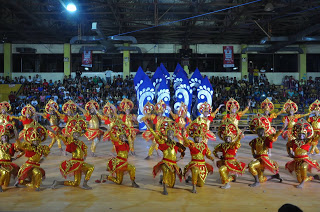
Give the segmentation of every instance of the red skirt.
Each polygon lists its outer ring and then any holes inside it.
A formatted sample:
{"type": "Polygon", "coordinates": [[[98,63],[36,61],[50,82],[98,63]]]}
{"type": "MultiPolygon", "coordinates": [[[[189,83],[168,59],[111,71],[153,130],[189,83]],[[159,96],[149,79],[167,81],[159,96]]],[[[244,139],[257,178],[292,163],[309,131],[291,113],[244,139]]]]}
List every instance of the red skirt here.
{"type": "Polygon", "coordinates": [[[156,176],[161,170],[161,165],[163,165],[163,164],[167,166],[171,172],[172,172],[176,173],[181,183],[182,179],[182,175],[183,177],[182,171],[176,163],[175,161],[172,161],[168,159],[164,158],[163,159],[163,160],[158,163],[158,164],[153,167],[153,176],[156,177],[156,176]]]}
{"type": "Polygon", "coordinates": [[[146,131],[142,133],[142,137],[147,141],[155,139],[154,138],[153,134],[148,130],[146,130],[146,131]]]}
{"type": "Polygon", "coordinates": [[[217,167],[219,168],[222,166],[220,165],[225,165],[230,173],[234,174],[238,174],[242,175],[245,172],[246,164],[242,162],[238,161],[235,159],[231,159],[227,160],[223,160],[222,163],[217,162],[217,167]]]}
{"type": "Polygon", "coordinates": [[[55,133],[52,133],[54,132],[47,130],[49,131],[47,131],[49,136],[52,138],[59,134],[60,134],[61,130],[58,126],[55,125],[51,126],[51,127],[55,133]]]}
{"type": "Polygon", "coordinates": [[[261,156],[259,159],[261,164],[267,169],[273,173],[276,174],[279,172],[279,167],[277,163],[277,162],[271,160],[271,158],[270,160],[268,156],[261,156]]]}
{"type": "Polygon", "coordinates": [[[117,156],[117,157],[110,158],[107,162],[107,171],[111,172],[111,173],[113,176],[117,173],[115,172],[123,171],[127,171],[128,165],[127,159],[117,156]]]}
{"type": "Polygon", "coordinates": [[[295,171],[295,167],[300,165],[305,162],[306,163],[308,164],[308,171],[311,172],[313,168],[317,170],[318,172],[320,171],[320,167],[317,161],[316,160],[312,160],[308,157],[304,157],[306,158],[301,158],[290,161],[286,163],[285,168],[291,173],[295,171]]]}
{"type": "Polygon", "coordinates": [[[200,171],[199,175],[201,180],[205,181],[206,178],[208,174],[213,174],[213,166],[205,162],[205,160],[201,161],[196,161],[192,160],[189,164],[185,166],[184,171],[184,175],[183,173],[184,178],[186,178],[193,167],[197,167],[200,171]]]}
{"type": "Polygon", "coordinates": [[[66,178],[72,176],[73,176],[77,173],[81,172],[82,170],[83,162],[84,164],[83,160],[75,159],[70,159],[72,160],[67,160],[62,162],[60,166],[60,171],[63,177],[66,178]]]}
{"type": "Polygon", "coordinates": [[[85,135],[88,140],[92,140],[96,138],[97,136],[100,140],[101,134],[102,136],[104,132],[102,130],[98,129],[87,129],[86,133],[85,134],[85,135]]]}
{"type": "Polygon", "coordinates": [[[11,174],[15,176],[17,175],[20,168],[19,166],[12,162],[8,160],[9,161],[0,160],[0,170],[3,170],[10,173],[11,174]]]}
{"type": "Polygon", "coordinates": [[[23,164],[20,168],[18,173],[18,177],[19,181],[22,181],[32,176],[32,172],[33,168],[37,168],[41,171],[42,175],[42,179],[46,178],[45,177],[45,173],[44,169],[41,168],[39,163],[28,162],[27,160],[27,162],[23,164]]]}

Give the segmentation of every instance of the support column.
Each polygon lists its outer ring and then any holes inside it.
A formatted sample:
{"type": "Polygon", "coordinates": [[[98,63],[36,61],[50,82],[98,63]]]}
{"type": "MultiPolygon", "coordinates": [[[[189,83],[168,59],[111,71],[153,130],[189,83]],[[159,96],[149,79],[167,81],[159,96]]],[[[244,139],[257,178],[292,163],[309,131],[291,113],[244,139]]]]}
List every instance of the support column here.
{"type": "Polygon", "coordinates": [[[71,44],[69,43],[65,43],[64,46],[64,75],[69,76],[71,73],[71,44]]]}
{"type": "MultiPolygon", "coordinates": [[[[248,55],[246,52],[245,54],[241,54],[240,62],[241,66],[241,80],[246,74],[248,78],[248,55]]],[[[247,45],[241,45],[241,50],[247,47],[247,45]]]]}
{"type": "Polygon", "coordinates": [[[11,79],[12,79],[12,44],[10,43],[4,43],[4,77],[8,77],[7,76],[11,79]]]}
{"type": "MultiPolygon", "coordinates": [[[[125,79],[125,77],[130,75],[130,51],[124,50],[123,53],[123,79],[125,79]]],[[[124,46],[129,47],[129,43],[124,43],[124,46]]]]}
{"type": "Polygon", "coordinates": [[[306,80],[307,80],[306,62],[306,49],[305,45],[301,45],[300,47],[303,51],[303,54],[299,54],[298,57],[298,66],[299,76],[299,80],[303,79],[306,80]]]}
{"type": "Polygon", "coordinates": [[[188,75],[189,77],[189,67],[190,66],[186,65],[182,68],[184,68],[184,70],[188,75]]]}

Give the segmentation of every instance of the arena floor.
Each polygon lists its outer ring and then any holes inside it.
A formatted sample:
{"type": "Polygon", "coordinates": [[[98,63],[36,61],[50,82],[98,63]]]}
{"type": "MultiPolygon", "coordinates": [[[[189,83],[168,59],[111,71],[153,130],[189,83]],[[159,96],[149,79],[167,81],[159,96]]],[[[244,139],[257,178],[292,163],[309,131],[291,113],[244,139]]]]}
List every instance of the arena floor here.
{"type": "MultiPolygon", "coordinates": [[[[280,173],[284,180],[281,184],[275,180],[263,184],[257,188],[252,188],[247,185],[253,182],[253,178],[248,171],[234,183],[230,189],[224,190],[219,188],[220,184],[219,174],[215,165],[214,175],[208,176],[205,187],[197,188],[197,194],[191,193],[191,184],[177,181],[174,189],[168,188],[169,196],[161,195],[162,187],[158,182],[160,177],[152,178],[152,167],[162,158],[155,155],[151,160],[145,161],[150,143],[146,143],[139,134],[136,141],[136,156],[129,156],[129,162],[137,167],[136,181],[141,187],[137,189],[131,187],[129,176],[125,176],[123,185],[117,185],[111,182],[100,184],[94,182],[102,173],[106,173],[106,159],[112,156],[110,142],[99,142],[97,153],[98,157],[88,157],[87,162],[95,165],[95,170],[88,184],[94,188],[89,190],[71,187],[63,187],[53,190],[49,187],[54,180],[63,180],[58,168],[62,161],[70,158],[70,154],[65,157],[60,155],[58,148],[54,146],[50,154],[41,166],[45,169],[47,176],[42,186],[42,191],[37,192],[27,188],[13,188],[14,179],[10,182],[10,187],[0,194],[0,211],[113,211],[219,211],[277,211],[282,204],[289,203],[297,205],[304,211],[319,211],[320,203],[318,198],[320,186],[320,182],[316,181],[306,183],[305,188],[301,189],[294,188],[297,183],[296,178],[292,176],[283,168],[288,159],[285,149],[285,142],[281,137],[274,145],[271,158],[277,161],[281,167],[280,173]]],[[[249,135],[242,140],[242,146],[238,153],[238,159],[246,163],[252,160],[248,143],[255,136],[249,135]]],[[[177,163],[182,169],[190,160],[189,150],[187,150],[185,158],[177,163]]],[[[15,162],[21,166],[26,158],[22,157],[15,162]]],[[[220,140],[208,144],[211,150],[220,140]]],[[[313,156],[314,159],[320,160],[320,156],[313,156]]],[[[49,144],[50,140],[48,138],[45,144],[49,144]]],[[[90,142],[83,138],[89,146],[90,142]]]]}

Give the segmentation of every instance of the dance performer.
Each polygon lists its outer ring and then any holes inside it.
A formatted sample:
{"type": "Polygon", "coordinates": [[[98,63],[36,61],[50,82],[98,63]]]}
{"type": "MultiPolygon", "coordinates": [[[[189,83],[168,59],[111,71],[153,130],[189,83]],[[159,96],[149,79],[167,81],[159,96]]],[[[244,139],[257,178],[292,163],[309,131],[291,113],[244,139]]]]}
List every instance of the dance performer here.
{"type": "MultiPolygon", "coordinates": [[[[279,113],[272,112],[274,109],[274,105],[267,97],[261,104],[261,108],[263,112],[263,115],[269,120],[270,124],[271,125],[272,125],[272,123],[273,119],[277,118],[279,115],[285,112],[283,109],[278,112],[279,113]]],[[[276,133],[276,129],[275,128],[271,126],[271,129],[265,132],[265,134],[266,136],[271,135],[276,133]]]]}
{"type": "Polygon", "coordinates": [[[223,117],[222,122],[222,123],[228,120],[233,123],[238,127],[238,124],[241,118],[244,114],[248,112],[249,109],[251,104],[251,99],[248,104],[248,105],[245,109],[245,110],[238,112],[240,108],[240,106],[238,102],[235,99],[231,98],[227,101],[226,105],[226,109],[229,113],[223,117]]]}
{"type": "Polygon", "coordinates": [[[163,172],[163,176],[160,176],[160,183],[163,184],[163,190],[162,194],[168,195],[167,186],[173,188],[176,180],[176,174],[182,182],[182,170],[178,167],[177,163],[177,152],[181,152],[181,157],[183,157],[186,148],[181,144],[174,141],[174,136],[178,134],[179,130],[178,126],[175,122],[171,121],[164,121],[160,124],[158,132],[156,132],[145,122],[147,126],[150,131],[154,136],[156,141],[159,145],[159,149],[163,152],[163,158],[157,165],[153,167],[153,176],[155,177],[161,171],[163,172]]]}
{"type": "Polygon", "coordinates": [[[298,105],[289,99],[284,105],[283,108],[288,114],[288,116],[285,116],[282,121],[283,121],[284,124],[286,120],[288,122],[288,126],[287,130],[282,133],[282,137],[287,140],[290,141],[294,139],[293,132],[292,133],[293,126],[297,123],[298,119],[304,117],[309,116],[310,113],[304,114],[305,115],[299,114],[294,115],[298,110],[298,105]]]}
{"type": "Polygon", "coordinates": [[[260,183],[262,183],[272,179],[279,179],[282,183],[282,179],[279,174],[279,167],[277,162],[271,160],[268,155],[268,149],[271,148],[273,144],[278,138],[286,127],[287,125],[287,121],[284,125],[283,128],[274,134],[268,135],[267,136],[266,132],[270,131],[271,126],[269,120],[264,116],[259,114],[253,118],[250,123],[250,128],[253,133],[258,135],[258,138],[253,139],[249,144],[254,160],[250,162],[248,166],[249,172],[254,176],[255,182],[249,186],[254,187],[260,186],[260,183]],[[269,176],[264,176],[264,170],[267,169],[275,175],[269,176]]]}
{"type": "Polygon", "coordinates": [[[213,153],[215,157],[221,159],[217,163],[217,167],[219,168],[219,172],[222,184],[225,184],[220,188],[225,189],[231,188],[230,181],[235,182],[238,174],[242,175],[245,172],[246,164],[237,160],[235,157],[237,152],[241,145],[240,141],[243,136],[241,131],[240,131],[235,123],[228,119],[228,120],[223,123],[218,129],[222,132],[218,133],[222,136],[224,142],[217,145],[214,150],[213,153]],[[218,152],[222,152],[222,156],[218,157],[218,152]],[[229,176],[230,172],[233,175],[229,176]]]}
{"type": "Polygon", "coordinates": [[[40,164],[50,152],[50,148],[45,145],[41,145],[41,142],[45,141],[47,136],[47,131],[45,128],[35,121],[32,121],[24,131],[24,138],[25,142],[22,143],[20,149],[25,152],[25,157],[29,159],[20,167],[18,174],[18,179],[15,184],[16,187],[18,184],[25,185],[36,189],[36,191],[40,191],[40,186],[42,181],[45,177],[45,172],[41,167],[40,169],[40,164]]]}
{"type": "Polygon", "coordinates": [[[196,122],[200,124],[203,123],[207,125],[207,135],[203,140],[206,144],[209,138],[209,140],[211,140],[215,141],[216,139],[216,137],[212,131],[210,131],[210,123],[212,122],[216,115],[219,111],[222,106],[224,106],[222,103],[215,111],[211,113],[212,109],[212,108],[209,103],[205,102],[201,104],[199,108],[199,111],[201,115],[196,118],[196,122]]]}
{"type": "Polygon", "coordinates": [[[11,106],[9,102],[5,101],[4,101],[0,103],[0,124],[6,123],[8,122],[11,124],[6,126],[9,127],[9,139],[13,138],[15,137],[14,128],[15,123],[13,122],[11,116],[7,113],[11,110],[11,106]]]}
{"type": "Polygon", "coordinates": [[[94,166],[85,162],[84,161],[87,155],[87,147],[82,140],[78,139],[85,133],[87,129],[87,125],[85,121],[77,114],[70,121],[70,118],[65,128],[65,132],[69,135],[68,137],[60,136],[60,137],[66,146],[66,151],[72,154],[72,158],[69,160],[63,161],[60,166],[60,171],[62,175],[65,179],[69,176],[74,176],[74,181],[54,181],[52,186],[53,190],[58,185],[71,186],[75,186],[75,187],[79,186],[81,182],[82,174],[86,175],[85,176],[82,187],[80,188],[87,189],[93,189],[87,184],[94,170],[94,166]]]}
{"type": "Polygon", "coordinates": [[[86,138],[90,141],[92,141],[91,150],[91,156],[94,157],[96,156],[95,151],[96,153],[96,147],[98,143],[99,143],[104,132],[100,129],[100,123],[101,121],[98,114],[99,106],[99,105],[96,101],[92,100],[88,102],[87,102],[85,106],[85,110],[80,107],[77,104],[78,109],[83,113],[86,119],[89,123],[88,122],[89,127],[85,133],[86,138]]]}
{"type": "MultiPolygon", "coordinates": [[[[171,121],[171,119],[167,117],[166,117],[164,113],[167,107],[164,101],[162,100],[159,101],[159,102],[155,104],[154,109],[154,110],[156,114],[152,114],[144,116],[141,120],[145,122],[148,121],[147,124],[149,124],[151,121],[154,126],[155,132],[158,132],[159,128],[160,125],[165,121],[171,121]]],[[[150,130],[148,130],[144,136],[145,137],[149,137],[153,138],[153,142],[149,149],[148,154],[148,156],[144,159],[150,159],[153,153],[153,151],[158,149],[158,144],[156,141],[156,140],[150,130]]],[[[151,127],[151,125],[149,125],[147,126],[151,127]]]]}
{"type": "Polygon", "coordinates": [[[19,166],[12,162],[12,160],[17,158],[11,158],[13,157],[15,153],[19,151],[20,143],[20,142],[17,130],[13,127],[13,125],[5,120],[1,123],[0,128],[0,138],[1,136],[0,145],[0,192],[3,192],[3,186],[7,187],[9,185],[10,181],[11,175],[15,178],[17,175],[19,170],[19,166]],[[10,133],[9,129],[14,129],[16,143],[11,143],[9,142],[10,138],[10,133]]]}
{"type": "Polygon", "coordinates": [[[309,107],[309,110],[310,112],[316,114],[313,116],[308,118],[308,122],[312,125],[314,132],[314,133],[311,144],[310,154],[315,154],[313,153],[319,154],[319,150],[317,146],[320,134],[320,102],[319,100],[315,100],[309,107]]]}
{"type": "Polygon", "coordinates": [[[48,120],[51,128],[54,131],[48,130],[48,135],[52,138],[52,142],[49,146],[50,150],[56,141],[57,142],[59,150],[60,150],[61,154],[65,156],[66,155],[62,148],[61,141],[59,137],[59,136],[61,133],[61,128],[59,127],[60,121],[59,115],[56,112],[59,108],[58,104],[52,100],[49,100],[45,107],[45,113],[35,113],[37,114],[48,120]]]}
{"type": "MultiPolygon", "coordinates": [[[[75,116],[76,111],[77,109],[77,105],[71,100],[70,100],[63,104],[62,109],[62,110],[64,114],[62,114],[54,107],[52,107],[53,111],[54,109],[55,111],[59,117],[61,119],[65,122],[63,123],[68,123],[68,120],[72,120],[73,116],[75,116]]],[[[63,128],[61,132],[62,132],[62,135],[67,136],[69,135],[65,133],[65,128],[63,128]]]]}
{"type": "Polygon", "coordinates": [[[32,105],[28,104],[26,106],[22,108],[21,113],[22,116],[17,117],[15,116],[11,116],[12,119],[15,119],[21,121],[24,127],[24,128],[19,134],[19,140],[21,140],[24,136],[25,138],[25,132],[28,127],[29,129],[29,125],[34,121],[33,116],[34,116],[36,111],[34,107],[32,105]]]}
{"type": "Polygon", "coordinates": [[[185,178],[188,176],[186,182],[191,181],[193,186],[192,193],[197,193],[196,186],[202,187],[205,183],[206,178],[209,172],[211,175],[213,172],[213,167],[209,164],[205,162],[205,155],[209,159],[213,161],[215,159],[211,156],[211,152],[207,144],[203,142],[203,139],[206,138],[207,130],[207,125],[203,123],[200,124],[194,121],[187,127],[187,134],[192,137],[194,141],[187,139],[184,132],[182,133],[184,141],[184,146],[189,148],[191,156],[191,160],[188,165],[185,166],[184,170],[184,174],[183,174],[185,178]],[[190,170],[192,174],[192,178],[188,175],[190,170]]]}
{"type": "Polygon", "coordinates": [[[309,158],[308,153],[312,142],[313,130],[311,125],[303,119],[300,119],[293,127],[292,132],[295,139],[288,141],[287,146],[287,151],[290,157],[295,159],[286,163],[285,168],[291,173],[295,172],[296,174],[297,180],[300,184],[295,187],[299,188],[303,188],[305,182],[315,179],[319,180],[318,174],[313,177],[307,175],[308,170],[310,173],[313,168],[320,172],[320,167],[317,161],[309,158]],[[293,154],[291,151],[292,148],[293,154]]]}
{"type": "Polygon", "coordinates": [[[130,151],[132,155],[135,155],[134,150],[134,142],[136,137],[136,133],[140,131],[139,130],[134,128],[134,122],[138,123],[137,122],[137,118],[136,115],[132,114],[130,114],[130,112],[133,108],[134,106],[133,102],[125,98],[121,101],[121,102],[119,106],[121,111],[122,111],[126,114],[120,114],[119,116],[121,120],[131,128],[131,133],[128,139],[130,147],[130,151]]]}
{"type": "MultiPolygon", "coordinates": [[[[144,107],[143,110],[144,117],[141,118],[141,121],[143,121],[147,122],[150,127],[154,127],[155,125],[153,124],[152,117],[155,118],[155,117],[156,116],[151,113],[155,110],[155,106],[149,102],[147,102],[144,107]]],[[[150,159],[150,158],[152,155],[154,150],[156,150],[156,151],[159,156],[157,149],[158,151],[158,144],[157,144],[153,135],[150,131],[150,130],[147,129],[144,133],[143,131],[142,137],[147,141],[150,141],[150,139],[152,143],[149,149],[148,156],[144,159],[150,159]]]]}
{"type": "Polygon", "coordinates": [[[117,120],[113,127],[112,127],[110,132],[111,140],[115,146],[117,154],[117,157],[112,158],[107,161],[107,169],[110,173],[110,175],[102,174],[100,179],[95,182],[100,183],[105,182],[106,179],[113,182],[117,184],[122,184],[124,174],[127,172],[129,173],[132,183],[132,187],[139,188],[135,181],[135,174],[136,170],[134,166],[128,163],[128,154],[130,149],[129,145],[128,138],[131,134],[131,128],[124,123],[120,120],[117,120]]]}
{"type": "Polygon", "coordinates": [[[186,104],[183,102],[181,102],[181,104],[178,110],[178,112],[177,114],[173,113],[170,107],[168,107],[170,111],[170,113],[174,121],[178,124],[179,128],[179,133],[177,137],[180,143],[182,144],[184,139],[183,137],[189,137],[186,135],[182,135],[182,131],[187,127],[185,126],[191,123],[191,119],[188,117],[187,116],[188,109],[186,104]]]}

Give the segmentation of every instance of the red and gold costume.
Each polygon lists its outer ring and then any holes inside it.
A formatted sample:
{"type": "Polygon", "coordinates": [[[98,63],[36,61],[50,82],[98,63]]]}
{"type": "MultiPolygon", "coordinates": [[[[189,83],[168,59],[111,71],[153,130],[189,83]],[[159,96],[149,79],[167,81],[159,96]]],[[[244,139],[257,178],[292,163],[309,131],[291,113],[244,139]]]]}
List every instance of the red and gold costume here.
{"type": "Polygon", "coordinates": [[[250,186],[256,186],[260,183],[262,183],[272,178],[278,178],[281,182],[280,176],[276,175],[279,171],[279,167],[277,163],[269,158],[268,152],[269,148],[272,148],[273,143],[276,141],[282,132],[282,130],[270,135],[266,133],[270,131],[271,127],[270,123],[267,117],[266,117],[259,114],[253,118],[250,123],[250,128],[253,133],[259,135],[259,137],[252,140],[249,144],[254,160],[250,162],[248,166],[249,172],[253,175],[255,179],[255,183],[250,186]],[[271,172],[275,175],[268,178],[264,176],[264,172],[265,168],[271,172]],[[264,133],[262,134],[258,134],[258,130],[262,129],[264,133]]]}
{"type": "Polygon", "coordinates": [[[320,134],[320,115],[319,117],[320,109],[320,101],[318,100],[314,101],[309,107],[309,111],[311,112],[315,112],[316,115],[308,118],[308,122],[312,125],[314,132],[314,134],[312,138],[310,153],[312,154],[314,153],[319,154],[319,150],[317,146],[320,134]]]}
{"type": "Polygon", "coordinates": [[[74,119],[69,120],[65,128],[65,132],[70,136],[66,137],[60,136],[66,146],[66,151],[72,154],[72,158],[69,160],[63,161],[60,166],[60,171],[62,175],[65,179],[69,176],[74,176],[74,181],[64,181],[56,184],[62,184],[66,186],[79,186],[81,181],[82,174],[86,175],[85,176],[83,189],[91,189],[87,185],[87,181],[89,180],[94,170],[94,166],[83,161],[87,158],[87,147],[84,142],[75,137],[73,133],[78,133],[79,138],[85,133],[87,129],[87,125],[85,121],[78,115],[77,115],[72,118],[74,119]]]}
{"type": "Polygon", "coordinates": [[[34,107],[31,105],[29,104],[22,108],[21,113],[22,116],[17,117],[15,116],[11,116],[12,119],[16,119],[22,122],[24,128],[19,134],[19,139],[22,140],[20,139],[24,138],[26,129],[30,127],[28,126],[35,120],[32,118],[36,111],[34,107]]]}
{"type": "Polygon", "coordinates": [[[195,140],[196,137],[198,137],[200,141],[194,142],[184,137],[184,146],[189,148],[191,156],[191,160],[188,165],[185,166],[184,171],[184,177],[186,177],[191,170],[192,176],[192,184],[201,187],[205,184],[206,176],[207,178],[208,173],[213,174],[213,167],[209,164],[205,162],[205,156],[213,161],[215,159],[211,156],[211,152],[207,144],[201,140],[206,137],[207,129],[207,125],[203,123],[200,124],[194,121],[187,128],[187,133],[195,140]]]}
{"type": "Polygon", "coordinates": [[[244,114],[248,112],[249,108],[249,106],[246,107],[245,110],[238,112],[240,108],[240,106],[238,102],[235,99],[231,98],[227,101],[226,105],[226,109],[229,113],[223,117],[222,122],[226,122],[224,121],[228,120],[233,123],[238,127],[238,124],[241,118],[244,114]]]}
{"type": "MultiPolygon", "coordinates": [[[[178,124],[180,132],[179,133],[177,137],[178,138],[180,143],[183,143],[183,140],[182,129],[185,129],[187,125],[191,123],[191,119],[188,117],[187,116],[188,110],[187,105],[183,102],[181,102],[181,104],[178,110],[178,114],[174,114],[171,110],[170,113],[174,121],[178,124]]],[[[188,135],[184,135],[187,137],[188,137],[188,135]]]]}
{"type": "MultiPolygon", "coordinates": [[[[72,119],[77,109],[77,107],[75,103],[71,100],[70,100],[63,104],[62,109],[62,110],[64,114],[59,113],[59,112],[57,109],[56,112],[58,114],[59,118],[63,120],[65,122],[63,123],[68,123],[69,120],[73,120],[72,119]]],[[[62,135],[67,136],[69,135],[65,133],[65,128],[63,128],[61,132],[62,132],[62,135]]]]}
{"type": "MultiPolygon", "coordinates": [[[[163,153],[163,158],[158,164],[153,167],[153,176],[155,177],[161,170],[163,173],[163,177],[162,182],[164,186],[164,190],[168,186],[172,188],[175,184],[176,178],[176,174],[182,182],[182,171],[177,164],[177,152],[181,152],[181,156],[184,156],[185,147],[179,143],[166,137],[169,130],[173,131],[176,136],[179,131],[179,127],[175,122],[171,121],[164,121],[160,124],[158,132],[156,132],[149,127],[150,132],[154,135],[155,139],[159,146],[159,148],[163,153]]],[[[163,193],[166,194],[168,193],[163,193]]]]}
{"type": "Polygon", "coordinates": [[[45,172],[40,166],[40,162],[42,161],[42,157],[46,157],[50,152],[50,148],[45,145],[41,145],[41,142],[45,141],[47,134],[47,130],[39,124],[34,121],[29,124],[27,129],[25,130],[24,137],[25,142],[21,143],[21,150],[25,151],[25,155],[28,159],[20,168],[18,174],[18,180],[16,184],[28,185],[26,186],[35,188],[39,191],[42,180],[45,178],[45,172]]]}
{"type": "Polygon", "coordinates": [[[49,100],[45,107],[45,112],[47,113],[42,114],[43,118],[47,119],[49,122],[50,126],[53,131],[48,130],[48,134],[52,139],[52,141],[50,145],[49,144],[50,149],[54,144],[56,141],[58,144],[58,148],[61,149],[62,149],[61,142],[59,136],[61,134],[61,130],[59,126],[60,120],[59,115],[54,111],[58,111],[59,107],[57,103],[52,100],[49,100]]]}
{"type": "Polygon", "coordinates": [[[85,134],[86,138],[90,141],[92,140],[91,151],[94,156],[96,150],[96,146],[100,141],[104,131],[100,130],[100,118],[98,113],[97,113],[99,110],[99,105],[96,101],[92,100],[88,102],[87,102],[85,106],[85,110],[84,110],[80,108],[80,109],[83,113],[86,119],[87,122],[88,120],[88,128],[85,134]]]}
{"type": "Polygon", "coordinates": [[[241,145],[240,141],[242,133],[238,128],[236,124],[228,120],[222,124],[219,128],[220,134],[225,142],[218,144],[215,148],[213,152],[214,156],[221,159],[220,161],[217,161],[217,167],[219,168],[219,172],[221,179],[222,184],[226,184],[223,188],[229,188],[229,182],[234,181],[237,174],[241,174],[241,175],[245,172],[246,164],[237,160],[235,157],[237,152],[241,145]],[[218,157],[218,152],[222,152],[222,157],[218,157]],[[231,172],[232,176],[228,176],[231,172]]]}
{"type": "MultiPolygon", "coordinates": [[[[146,122],[147,122],[148,126],[150,127],[154,126],[154,130],[157,132],[158,132],[160,125],[165,121],[170,121],[171,119],[167,118],[169,117],[164,116],[164,112],[166,109],[166,105],[164,101],[162,100],[155,104],[154,109],[154,110],[156,114],[147,114],[141,119],[146,122]]],[[[158,150],[158,144],[153,134],[154,133],[151,133],[150,129],[147,129],[142,135],[145,140],[152,140],[152,143],[149,149],[148,153],[148,157],[152,156],[154,150],[158,150]]],[[[151,107],[152,106],[147,107],[150,109],[151,107]]]]}
{"type": "MultiPolygon", "coordinates": [[[[107,164],[107,171],[109,171],[111,175],[107,176],[106,179],[113,182],[117,184],[122,184],[124,174],[127,172],[129,173],[132,184],[135,188],[139,186],[135,184],[135,170],[136,172],[135,166],[132,165],[128,163],[128,154],[130,150],[129,143],[126,139],[127,138],[131,135],[131,128],[128,126],[123,122],[121,120],[117,120],[113,127],[111,128],[110,132],[111,140],[113,143],[115,147],[117,155],[117,157],[115,157],[108,159],[107,164]],[[122,136],[125,136],[125,140],[121,139],[122,136]]],[[[101,180],[103,180],[103,176],[106,176],[104,175],[103,174],[101,180]]]]}
{"type": "Polygon", "coordinates": [[[132,114],[130,114],[130,112],[133,108],[134,106],[133,102],[125,98],[121,101],[121,102],[119,106],[121,111],[122,111],[126,114],[120,114],[119,117],[125,124],[131,128],[131,134],[128,138],[131,152],[134,152],[134,143],[136,136],[137,132],[139,132],[139,130],[134,128],[133,123],[138,121],[136,115],[132,114]]]}
{"type": "Polygon", "coordinates": [[[19,166],[12,162],[12,158],[14,155],[18,150],[20,146],[20,142],[18,138],[15,144],[13,144],[9,143],[10,131],[8,130],[13,128],[12,124],[11,124],[6,121],[0,125],[0,139],[1,137],[0,144],[0,192],[2,192],[2,186],[8,186],[10,182],[10,179],[11,175],[15,178],[17,175],[19,170],[19,166]],[[3,136],[6,136],[7,142],[3,142],[3,136]]]}
{"type": "Polygon", "coordinates": [[[107,124],[108,130],[104,133],[103,137],[103,140],[110,140],[110,131],[114,125],[117,119],[117,114],[116,107],[112,104],[109,102],[107,102],[103,108],[103,114],[105,115],[100,115],[98,112],[98,114],[101,120],[105,121],[106,126],[107,124]]]}
{"type": "Polygon", "coordinates": [[[11,128],[9,129],[8,129],[10,133],[9,136],[9,138],[13,138],[14,136],[14,122],[12,122],[12,119],[8,113],[11,109],[11,106],[9,102],[5,101],[4,101],[0,103],[0,124],[4,124],[5,122],[9,122],[13,123],[9,126],[7,126],[11,128]]]}
{"type": "Polygon", "coordinates": [[[312,126],[307,122],[303,119],[301,119],[294,125],[293,130],[293,136],[296,138],[287,142],[287,151],[290,157],[295,159],[286,163],[285,168],[291,173],[295,172],[297,179],[300,185],[296,187],[302,187],[304,182],[313,180],[313,177],[308,177],[307,172],[311,172],[313,168],[320,172],[320,167],[317,161],[312,159],[308,156],[308,152],[310,148],[312,140],[313,132],[312,126]],[[305,139],[301,139],[301,134],[305,134],[305,139]],[[291,148],[294,154],[294,156],[291,152],[291,148]]]}
{"type": "Polygon", "coordinates": [[[206,102],[200,105],[199,110],[199,111],[201,114],[201,115],[197,117],[196,122],[200,124],[203,123],[207,126],[207,131],[206,136],[203,141],[206,143],[207,143],[208,139],[211,140],[215,141],[216,139],[216,138],[215,134],[211,131],[210,130],[210,125],[213,120],[218,112],[220,108],[217,108],[214,112],[210,112],[212,111],[212,108],[210,104],[206,102]]]}
{"type": "Polygon", "coordinates": [[[293,115],[298,111],[298,107],[297,104],[289,99],[284,105],[283,108],[288,114],[288,116],[285,116],[282,121],[283,121],[284,124],[286,120],[288,122],[288,126],[287,130],[282,133],[282,137],[285,139],[288,139],[288,142],[296,138],[293,135],[293,131],[292,131],[295,124],[297,123],[298,119],[304,117],[309,116],[310,113],[302,115],[303,114],[299,114],[293,115]]]}
{"type": "MultiPolygon", "coordinates": [[[[272,102],[267,98],[261,103],[261,108],[264,114],[263,114],[269,121],[271,126],[272,124],[273,119],[277,118],[277,117],[285,111],[282,110],[277,113],[273,112],[274,113],[269,113],[274,110],[274,106],[272,102]]],[[[269,135],[275,134],[276,133],[276,129],[273,127],[271,127],[269,131],[268,129],[265,133],[266,133],[266,136],[269,135]]]]}

